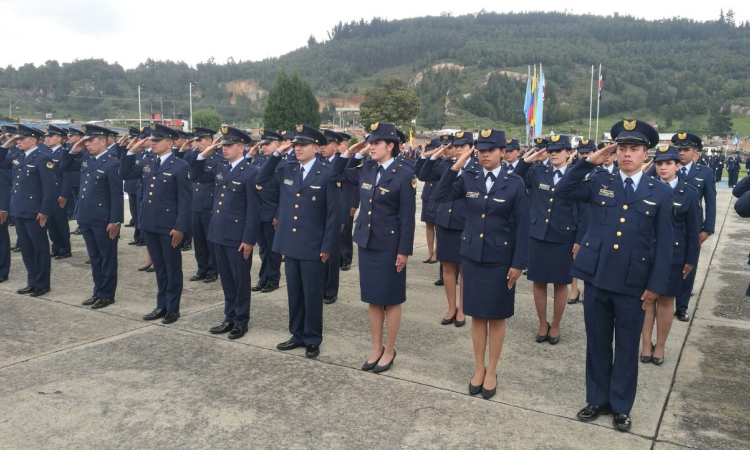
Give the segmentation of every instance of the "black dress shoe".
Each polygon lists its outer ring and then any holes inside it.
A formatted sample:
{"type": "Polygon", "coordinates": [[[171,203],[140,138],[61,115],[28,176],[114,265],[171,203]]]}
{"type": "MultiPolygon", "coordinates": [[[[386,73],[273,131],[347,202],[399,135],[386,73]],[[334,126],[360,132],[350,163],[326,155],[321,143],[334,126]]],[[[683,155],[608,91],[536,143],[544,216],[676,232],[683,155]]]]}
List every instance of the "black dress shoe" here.
{"type": "Polygon", "coordinates": [[[276,348],[281,351],[287,351],[295,349],[300,347],[304,347],[306,345],[305,344],[293,342],[291,339],[287,341],[279,344],[277,344],[276,348]]]}
{"type": "Polygon", "coordinates": [[[81,303],[81,305],[86,306],[90,306],[97,302],[98,298],[99,297],[93,296],[85,300],[81,303]]]}
{"type": "Polygon", "coordinates": [[[49,288],[44,288],[40,289],[36,289],[32,292],[29,295],[32,297],[39,297],[46,294],[50,292],[52,290],[49,288]]]}
{"type": "Polygon", "coordinates": [[[228,338],[234,340],[234,339],[238,339],[242,337],[246,334],[248,330],[248,326],[234,326],[234,327],[230,332],[228,336],[228,338]]]}
{"type": "Polygon", "coordinates": [[[60,253],[51,252],[50,255],[51,259],[53,257],[57,257],[59,254],[60,253]]]}
{"type": "Polygon", "coordinates": [[[63,254],[57,254],[59,255],[55,256],[55,259],[59,260],[68,258],[72,257],[72,253],[70,252],[63,254]]]}
{"type": "Polygon", "coordinates": [[[132,227],[136,226],[132,223],[128,223],[123,226],[125,227],[132,227]]]}
{"type": "MultiPolygon", "coordinates": [[[[469,387],[469,394],[473,396],[478,394],[482,392],[483,386],[481,382],[480,385],[476,386],[472,385],[470,380],[469,387]]],[[[486,371],[485,369],[485,373],[486,375],[486,371]]]]}
{"type": "Polygon", "coordinates": [[[218,275],[207,275],[203,282],[206,283],[211,283],[217,281],[218,277],[218,275]]]}
{"type": "Polygon", "coordinates": [[[640,362],[645,364],[648,363],[652,362],[654,344],[652,342],[651,345],[651,355],[645,355],[641,354],[640,357],[640,362]]]}
{"type": "Polygon", "coordinates": [[[396,351],[394,348],[394,355],[391,361],[387,364],[382,366],[381,365],[377,365],[372,369],[373,373],[380,373],[388,371],[390,369],[394,362],[396,357],[396,351]]]}
{"type": "Polygon", "coordinates": [[[204,280],[206,277],[206,275],[201,275],[197,274],[192,276],[189,278],[189,281],[197,281],[204,280]]]}
{"type": "Polygon", "coordinates": [[[441,320],[441,325],[449,325],[453,323],[455,319],[456,315],[454,314],[455,315],[448,319],[445,319],[445,318],[441,320]]]}
{"type": "Polygon", "coordinates": [[[138,241],[136,245],[136,246],[143,247],[141,246],[146,246],[146,245],[145,241],[138,241]]]}
{"type": "Polygon", "coordinates": [[[444,284],[444,282],[442,278],[440,278],[436,281],[435,281],[434,285],[439,286],[443,286],[444,284]]]}
{"type": "Polygon", "coordinates": [[[340,268],[341,271],[346,271],[350,270],[351,266],[350,264],[342,264],[340,268]]]}
{"type": "Polygon", "coordinates": [[[2,283],[8,280],[8,276],[3,276],[5,277],[0,277],[0,283],[2,283]]]}
{"type": "Polygon", "coordinates": [[[146,269],[147,274],[148,273],[152,273],[155,272],[155,268],[152,266],[146,269]]]}
{"type": "Polygon", "coordinates": [[[234,328],[234,324],[226,322],[223,322],[223,323],[217,326],[210,328],[209,331],[212,334],[221,334],[229,332],[234,328]]]}
{"type": "Polygon", "coordinates": [[[574,304],[578,302],[580,298],[580,291],[577,296],[574,298],[570,298],[567,300],[567,304],[574,304]]]}
{"type": "Polygon", "coordinates": [[[548,335],[548,341],[550,345],[556,345],[560,340],[560,335],[556,336],[558,337],[553,337],[550,335],[548,335]]]}
{"type": "Polygon", "coordinates": [[[192,250],[192,246],[188,245],[187,246],[183,246],[180,250],[184,252],[192,250]]]}
{"type": "Polygon", "coordinates": [[[677,319],[678,320],[682,322],[687,322],[691,319],[689,315],[686,311],[682,310],[676,310],[675,314],[674,314],[677,319]]]}
{"type": "Polygon", "coordinates": [[[76,228],[76,230],[71,234],[76,235],[81,235],[82,233],[81,229],[80,228],[76,228]]]}
{"type": "Polygon", "coordinates": [[[135,240],[131,240],[133,241],[128,242],[128,245],[137,245],[138,243],[139,242],[135,240]]]}
{"type": "Polygon", "coordinates": [[[259,283],[257,284],[251,288],[251,291],[254,292],[258,292],[262,290],[264,286],[264,285],[261,284],[259,283]]]}
{"type": "Polygon", "coordinates": [[[166,314],[162,320],[163,325],[164,324],[170,324],[176,322],[180,317],[180,316],[179,312],[171,312],[166,314]]]}
{"type": "Polygon", "coordinates": [[[88,260],[85,260],[85,264],[86,264],[90,265],[91,263],[90,259],[86,259],[88,260]]]}
{"type": "Polygon", "coordinates": [[[627,414],[613,413],[613,425],[617,430],[622,431],[629,431],[632,425],[631,417],[627,414]]]}
{"type": "Polygon", "coordinates": [[[369,371],[373,369],[374,369],[385,350],[384,346],[381,353],[381,354],[375,361],[371,363],[367,361],[363,364],[362,369],[364,371],[369,371]]]}
{"type": "Polygon", "coordinates": [[[337,298],[338,297],[335,296],[331,297],[325,297],[324,300],[324,304],[332,304],[336,302],[337,298]]]}
{"type": "Polygon", "coordinates": [[[91,309],[100,309],[108,306],[115,303],[115,299],[105,299],[99,298],[91,307],[91,309]]]}
{"type": "Polygon", "coordinates": [[[14,252],[20,252],[21,250],[19,246],[17,245],[13,247],[10,249],[14,252]]]}
{"type": "Polygon", "coordinates": [[[32,286],[28,286],[17,290],[17,294],[29,294],[35,291],[35,287],[34,289],[32,286]]]}
{"type": "Polygon", "coordinates": [[[546,334],[547,335],[537,335],[535,339],[537,343],[542,343],[548,340],[549,338],[549,332],[551,328],[551,326],[548,322],[548,330],[546,334]]]}
{"type": "Polygon", "coordinates": [[[493,397],[496,393],[497,389],[497,375],[496,377],[496,387],[490,390],[485,389],[482,384],[481,394],[482,392],[482,397],[485,399],[489,399],[493,397]]]}
{"type": "Polygon", "coordinates": [[[655,365],[659,366],[663,364],[665,360],[664,356],[663,356],[660,358],[658,358],[652,355],[651,362],[655,365]]]}
{"type": "Polygon", "coordinates": [[[149,265],[145,266],[144,266],[137,269],[139,271],[144,272],[148,270],[151,266],[147,266],[149,265]]]}
{"type": "Polygon", "coordinates": [[[308,358],[316,358],[320,353],[320,349],[318,345],[311,344],[306,346],[306,350],[305,355],[308,358]]]}
{"type": "Polygon", "coordinates": [[[599,406],[589,404],[577,413],[578,420],[585,422],[590,422],[595,420],[601,415],[606,415],[612,413],[611,409],[609,405],[599,406]]]}
{"type": "Polygon", "coordinates": [[[465,325],[466,321],[466,319],[460,321],[456,318],[454,321],[454,325],[458,328],[462,327],[465,325]]]}
{"type": "Polygon", "coordinates": [[[264,285],[261,291],[263,293],[268,293],[273,292],[273,291],[278,289],[279,287],[278,283],[277,285],[264,285]]]}
{"type": "Polygon", "coordinates": [[[167,313],[166,309],[161,309],[157,308],[152,311],[152,312],[148,314],[143,316],[143,320],[150,321],[159,319],[164,317],[168,314],[167,313]]]}

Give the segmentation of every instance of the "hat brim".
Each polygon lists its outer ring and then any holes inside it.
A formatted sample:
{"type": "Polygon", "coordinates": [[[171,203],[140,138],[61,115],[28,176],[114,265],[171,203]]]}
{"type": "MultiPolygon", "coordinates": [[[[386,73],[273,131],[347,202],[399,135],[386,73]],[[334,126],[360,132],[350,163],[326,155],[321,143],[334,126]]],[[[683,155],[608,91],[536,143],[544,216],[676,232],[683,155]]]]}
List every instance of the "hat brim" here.
{"type": "Polygon", "coordinates": [[[654,157],[654,162],[656,162],[672,160],[679,162],[680,160],[678,155],[668,154],[659,154],[654,157]]]}
{"type": "Polygon", "coordinates": [[[292,141],[292,143],[297,144],[309,145],[311,144],[315,145],[319,145],[315,140],[315,139],[303,136],[296,136],[292,141]]]}
{"type": "Polygon", "coordinates": [[[458,146],[467,144],[474,145],[474,142],[469,140],[470,139],[455,139],[452,144],[455,146],[458,146]]]}
{"type": "Polygon", "coordinates": [[[373,142],[381,140],[384,141],[388,141],[396,143],[400,143],[400,139],[396,136],[388,135],[383,135],[371,134],[366,138],[366,142],[373,142]]]}
{"type": "Polygon", "coordinates": [[[475,149],[479,151],[490,151],[496,148],[503,150],[505,150],[505,145],[494,143],[487,142],[487,143],[483,142],[479,142],[475,144],[475,149]]]}
{"type": "Polygon", "coordinates": [[[570,150],[573,148],[569,145],[563,144],[551,144],[547,146],[546,150],[549,152],[554,152],[562,150],[570,150]]]}
{"type": "Polygon", "coordinates": [[[223,146],[224,145],[228,145],[243,144],[244,146],[244,142],[240,140],[226,139],[221,139],[223,140],[219,143],[223,146]]]}

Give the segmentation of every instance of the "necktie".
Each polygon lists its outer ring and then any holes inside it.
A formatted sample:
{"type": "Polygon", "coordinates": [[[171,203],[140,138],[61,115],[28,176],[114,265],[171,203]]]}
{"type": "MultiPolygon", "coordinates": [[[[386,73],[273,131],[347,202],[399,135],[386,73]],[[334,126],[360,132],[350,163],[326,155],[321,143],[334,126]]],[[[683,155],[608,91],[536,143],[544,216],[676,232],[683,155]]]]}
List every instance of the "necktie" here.
{"type": "Polygon", "coordinates": [[[512,164],[508,164],[506,170],[508,172],[512,172],[514,170],[514,166],[512,164]]]}
{"type": "Polygon", "coordinates": [[[486,180],[490,178],[493,183],[496,179],[496,177],[493,172],[488,172],[485,178],[486,180]]]}
{"type": "Polygon", "coordinates": [[[155,165],[156,169],[155,169],[157,172],[161,164],[161,159],[162,158],[158,157],[156,159],[156,167],[155,165]]]}
{"type": "Polygon", "coordinates": [[[687,175],[687,169],[684,167],[682,167],[680,173],[680,178],[681,182],[682,180],[683,182],[687,175]]]}
{"type": "Polygon", "coordinates": [[[560,178],[562,177],[562,174],[560,170],[555,170],[553,174],[554,175],[555,175],[560,178]]]}
{"type": "Polygon", "coordinates": [[[301,184],[304,179],[304,174],[305,170],[304,166],[301,165],[300,168],[301,168],[300,175],[300,182],[301,184]]]}
{"type": "Polygon", "coordinates": [[[629,177],[625,179],[625,193],[626,201],[630,200],[634,194],[633,180],[629,177]]]}
{"type": "Polygon", "coordinates": [[[376,178],[376,185],[378,184],[382,175],[384,171],[384,167],[381,165],[382,166],[378,166],[376,178]]]}

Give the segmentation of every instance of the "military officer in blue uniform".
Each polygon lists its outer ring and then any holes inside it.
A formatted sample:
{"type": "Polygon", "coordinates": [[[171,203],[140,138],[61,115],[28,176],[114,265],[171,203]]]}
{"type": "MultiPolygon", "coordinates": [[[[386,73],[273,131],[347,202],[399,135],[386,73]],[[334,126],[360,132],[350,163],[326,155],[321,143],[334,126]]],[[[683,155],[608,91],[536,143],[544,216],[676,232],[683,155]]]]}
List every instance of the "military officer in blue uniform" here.
{"type": "Polygon", "coordinates": [[[702,219],[698,198],[698,189],[677,178],[680,157],[678,149],[670,144],[657,147],[654,159],[656,170],[655,178],[668,184],[673,191],[674,238],[673,257],[666,290],[661,292],[654,305],[646,310],[642,339],[641,362],[662,365],[664,361],[665,344],[674,318],[674,298],[681,293],[686,279],[697,263],[700,251],[699,236],[702,219]],[[657,337],[655,345],[652,336],[655,322],[657,327],[657,337]]]}
{"type": "Polygon", "coordinates": [[[104,308],[115,302],[118,263],[117,246],[124,209],[123,186],[119,175],[120,161],[107,150],[106,137],[111,130],[95,125],[83,125],[82,129],[86,134],[63,158],[63,171],[68,170],[86,146],[87,154],[83,157],[80,172],[82,190],[75,213],[75,217],[80,227],[88,251],[94,284],[92,296],[81,304],[96,309],[104,308]]]}
{"type": "MultiPolygon", "coordinates": [[[[190,281],[202,281],[206,283],[216,282],[219,272],[216,260],[215,249],[208,239],[211,216],[213,209],[216,171],[223,160],[221,152],[214,152],[203,160],[203,172],[199,175],[191,172],[191,217],[195,257],[198,268],[196,273],[189,278],[190,281]]],[[[197,157],[204,151],[214,144],[220,143],[214,140],[215,130],[204,127],[193,127],[192,132],[193,136],[191,140],[195,147],[184,152],[183,160],[192,166],[197,157]]]]}
{"type": "MultiPolygon", "coordinates": [[[[350,270],[353,259],[353,224],[357,209],[359,208],[359,187],[348,184],[342,184],[341,187],[343,198],[345,215],[344,220],[344,228],[341,234],[340,241],[340,267],[341,271],[346,271],[350,270]]],[[[344,132],[337,132],[344,139],[339,143],[337,152],[339,155],[348,149],[351,135],[344,132]]]]}
{"type": "MultiPolygon", "coordinates": [[[[425,225],[428,250],[428,257],[422,262],[428,264],[433,264],[438,262],[435,258],[435,232],[436,204],[431,199],[432,193],[437,181],[426,181],[423,185],[420,198],[422,202],[420,219],[425,225]]],[[[416,162],[414,170],[417,175],[420,173],[422,168],[427,161],[430,155],[434,154],[440,147],[440,138],[433,138],[425,145],[424,150],[416,162]]]]}
{"type": "MultiPolygon", "coordinates": [[[[151,130],[149,125],[141,128],[136,140],[131,141],[126,148],[127,151],[143,139],[142,145],[144,149],[136,153],[135,158],[135,165],[140,166],[144,164],[144,161],[153,158],[150,141],[148,139],[151,130]]],[[[142,210],[144,189],[143,188],[142,178],[140,177],[133,180],[123,179],[126,186],[130,181],[135,181],[136,201],[136,218],[140,217],[142,210]]],[[[139,220],[136,221],[134,236],[134,240],[127,245],[146,246],[145,237],[139,226],[139,220]]],[[[121,168],[125,157],[124,153],[120,159],[121,163],[121,168]]],[[[152,268],[150,258],[147,266],[152,268]]],[[[144,270],[149,268],[144,266],[144,270]]]]}
{"type": "MultiPolygon", "coordinates": [[[[12,170],[13,166],[12,159],[6,158],[0,159],[0,284],[8,280],[11,263],[11,248],[9,231],[8,231],[10,219],[9,215],[12,186],[12,170]]],[[[7,133],[3,128],[3,132],[0,136],[0,145],[11,139],[14,134],[7,133]]],[[[10,148],[8,152],[10,155],[10,148]]],[[[14,149],[14,152],[18,150],[14,149]]]]}
{"type": "MultiPolygon", "coordinates": [[[[258,283],[252,288],[253,292],[269,293],[279,288],[281,269],[282,256],[273,250],[276,231],[275,221],[279,206],[279,187],[281,172],[284,162],[281,162],[265,187],[255,186],[261,199],[261,207],[260,218],[261,222],[258,240],[259,254],[261,261],[258,283]]],[[[261,135],[260,146],[261,154],[253,158],[253,165],[260,168],[279,147],[284,136],[271,130],[262,129],[258,131],[261,135]]]]}
{"type": "MultiPolygon", "coordinates": [[[[577,246],[574,250],[574,258],[580,246],[581,242],[588,229],[591,218],[590,204],[587,202],[577,202],[578,216],[577,223],[579,228],[577,234],[577,246]]],[[[588,157],[593,152],[597,150],[597,145],[594,140],[584,139],[578,142],[576,149],[577,160],[584,159],[588,157]]],[[[577,278],[572,278],[570,293],[567,304],[575,304],[581,301],[579,287],[577,278]]],[[[594,169],[590,175],[599,169],[594,169]]]]}
{"type": "MultiPolygon", "coordinates": [[[[703,206],[703,218],[699,240],[701,245],[715,231],[716,211],[716,189],[712,170],[708,167],[697,165],[693,162],[697,157],[699,152],[703,147],[701,138],[691,133],[679,133],[672,136],[671,142],[678,148],[680,155],[680,162],[681,166],[678,175],[679,179],[695,187],[699,193],[699,201],[703,206]]],[[[695,280],[697,267],[690,272],[684,286],[684,290],[677,297],[675,303],[675,316],[679,321],[688,322],[690,317],[687,311],[695,280]]],[[[650,174],[656,169],[652,168],[650,174]]]]}
{"type": "Polygon", "coordinates": [[[659,135],[653,127],[640,120],[623,120],[612,126],[611,135],[616,144],[606,147],[579,161],[556,185],[556,194],[562,198],[579,202],[588,202],[591,206],[592,223],[584,237],[573,265],[572,276],[585,281],[584,316],[587,338],[586,378],[587,404],[576,416],[582,421],[592,421],[604,414],[613,414],[613,425],[620,431],[628,431],[632,424],[630,413],[636,395],[638,368],[638,346],[643,326],[645,311],[667,287],[674,245],[672,192],[669,186],[644,175],[642,167],[648,156],[648,149],[658,145],[659,135]],[[587,178],[588,174],[613,151],[617,152],[619,171],[614,176],[600,171],[587,178]],[[616,353],[611,345],[614,336],[616,353]]]}
{"type": "Polygon", "coordinates": [[[526,263],[528,253],[529,203],[523,179],[519,176],[502,171],[502,157],[506,145],[505,133],[500,130],[485,129],[480,131],[475,147],[479,153],[478,160],[480,166],[463,170],[470,158],[470,153],[464,153],[442,177],[436,188],[435,199],[441,202],[462,199],[466,202],[466,223],[461,239],[461,251],[463,272],[464,312],[472,318],[472,337],[475,360],[475,370],[468,388],[470,395],[482,394],[483,398],[488,399],[494,396],[497,390],[497,368],[505,335],[506,319],[514,316],[515,285],[526,263]],[[489,347],[489,366],[485,364],[489,347]]]}
{"type": "MultiPolygon", "coordinates": [[[[138,188],[138,180],[126,180],[124,183],[124,191],[128,196],[128,207],[131,218],[129,222],[125,227],[134,227],[134,233],[133,240],[127,244],[131,245],[137,245],[140,235],[140,233],[137,227],[137,210],[138,196],[137,192],[138,188]]],[[[135,140],[140,132],[139,128],[129,127],[129,131],[128,138],[121,143],[120,147],[126,147],[131,141],[135,140]]],[[[122,154],[119,154],[118,159],[122,159],[122,154]]]]}
{"type": "Polygon", "coordinates": [[[58,259],[63,259],[71,256],[70,229],[67,216],[67,200],[72,194],[63,190],[72,190],[72,186],[65,178],[62,163],[63,155],[68,152],[63,146],[63,137],[67,135],[67,131],[51,124],[46,125],[45,143],[50,150],[48,154],[53,162],[52,172],[54,176],[55,186],[57,191],[56,206],[48,220],[47,226],[52,246],[51,257],[58,259]]]}
{"type": "MultiPolygon", "coordinates": [[[[455,137],[449,134],[444,134],[438,137],[440,143],[439,146],[424,152],[420,159],[425,159],[421,166],[415,165],[415,173],[419,181],[423,181],[426,187],[429,182],[433,186],[430,190],[430,200],[427,205],[428,213],[433,220],[433,223],[426,223],[428,246],[428,259],[422,262],[430,264],[437,263],[437,236],[435,220],[437,220],[437,215],[438,203],[434,201],[434,186],[438,181],[440,177],[434,177],[433,171],[423,171],[428,158],[431,158],[444,147],[448,147],[447,151],[444,150],[440,153],[442,158],[455,158],[455,150],[451,145],[455,137]]],[[[444,285],[442,261],[439,266],[439,277],[434,284],[439,287],[444,285]]]]}
{"type": "Polygon", "coordinates": [[[183,284],[181,245],[184,235],[190,227],[191,205],[189,168],[187,163],[173,155],[171,148],[178,135],[173,129],[159,124],[151,124],[149,137],[152,147],[153,157],[144,158],[140,165],[136,165],[136,154],[142,150],[146,140],[140,140],[133,145],[123,158],[120,169],[121,179],[141,179],[143,195],[139,219],[139,227],[144,235],[147,248],[155,269],[158,288],[156,309],[143,317],[144,321],[162,318],[162,323],[169,324],[177,321],[180,316],[179,310],[183,284]]]}
{"type": "Polygon", "coordinates": [[[17,124],[15,137],[5,142],[0,150],[0,161],[7,157],[9,148],[15,145],[19,150],[12,159],[13,167],[13,182],[9,214],[13,217],[24,264],[27,270],[27,286],[16,291],[20,294],[28,294],[35,297],[50,293],[50,282],[51,262],[49,242],[46,227],[48,219],[54,212],[57,200],[57,192],[53,172],[54,164],[49,156],[39,148],[39,140],[45,135],[42,131],[32,127],[17,124]]]}
{"type": "Polygon", "coordinates": [[[313,358],[319,355],[322,338],[323,300],[323,279],[325,263],[333,252],[341,231],[341,195],[338,187],[331,177],[331,170],[316,158],[321,146],[327,142],[327,138],[318,130],[306,125],[297,125],[293,142],[282,144],[263,166],[258,174],[256,183],[263,189],[268,187],[284,154],[294,145],[295,158],[287,160],[280,173],[278,222],[273,245],[274,251],[285,256],[285,270],[289,302],[289,330],[292,335],[291,339],[277,345],[277,349],[286,351],[305,346],[307,357],[313,358]]]}
{"type": "Polygon", "coordinates": [[[506,139],[506,146],[504,156],[504,160],[503,169],[509,174],[513,173],[518,165],[520,150],[520,145],[518,139],[506,139]]]}
{"type": "Polygon", "coordinates": [[[213,334],[229,333],[228,339],[239,339],[247,333],[250,315],[251,289],[250,271],[252,250],[260,232],[261,199],[256,188],[258,169],[243,156],[244,147],[251,142],[250,136],[241,130],[223,124],[221,128],[222,137],[220,142],[216,142],[205,149],[192,162],[192,178],[201,179],[208,168],[208,159],[220,144],[222,148],[223,160],[210,170],[214,172],[215,188],[210,225],[208,229],[208,239],[213,244],[225,300],[224,319],[221,324],[208,330],[213,334]]]}
{"type": "Polygon", "coordinates": [[[566,306],[568,295],[567,285],[573,282],[570,273],[580,238],[578,209],[575,201],[560,197],[554,190],[568,169],[567,162],[572,152],[572,145],[567,135],[552,135],[545,150],[526,155],[513,173],[524,177],[530,196],[531,211],[530,215],[528,273],[528,279],[533,282],[533,293],[539,321],[539,329],[535,339],[537,343],[548,342],[554,346],[560,339],[561,320],[566,306]],[[554,284],[553,299],[554,308],[552,322],[547,322],[547,283],[554,284]],[[545,159],[549,159],[550,165],[532,164],[545,159]]]}
{"type": "MultiPolygon", "coordinates": [[[[738,199],[734,205],[735,211],[740,217],[746,218],[750,217],[750,176],[745,176],[734,188],[732,191],[732,195],[738,199]]],[[[750,284],[749,284],[745,295],[750,297],[750,284]]],[[[750,255],[748,258],[748,263],[750,266],[750,255]]]]}
{"type": "Polygon", "coordinates": [[[739,155],[739,152],[735,151],[731,156],[727,158],[726,163],[727,170],[728,174],[728,187],[733,188],[737,184],[738,180],[738,175],[740,170],[741,162],[739,155]]]}
{"type": "Polygon", "coordinates": [[[399,137],[399,154],[397,157],[398,162],[407,166],[413,169],[415,166],[415,161],[407,152],[406,148],[406,144],[408,141],[406,133],[402,130],[396,129],[397,136],[399,137]]]}
{"type": "MultiPolygon", "coordinates": [[[[324,304],[332,304],[336,302],[339,290],[341,241],[339,236],[331,254],[325,264],[324,277],[324,304]]],[[[322,131],[327,140],[326,144],[321,146],[319,155],[322,157],[321,162],[324,166],[331,168],[336,160],[340,155],[337,151],[340,145],[344,140],[343,136],[334,131],[329,129],[322,130],[322,131]]],[[[341,232],[343,232],[345,224],[345,220],[349,215],[349,207],[345,204],[343,194],[343,183],[336,183],[341,198],[339,202],[342,208],[340,213],[341,221],[341,232]]]]}

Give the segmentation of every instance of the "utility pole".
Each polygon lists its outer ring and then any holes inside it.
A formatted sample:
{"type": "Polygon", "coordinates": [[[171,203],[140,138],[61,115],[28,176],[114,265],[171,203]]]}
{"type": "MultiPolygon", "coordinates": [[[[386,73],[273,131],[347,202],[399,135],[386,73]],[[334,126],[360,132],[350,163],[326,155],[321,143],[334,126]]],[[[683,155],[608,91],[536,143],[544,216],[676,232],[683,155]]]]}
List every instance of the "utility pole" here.
{"type": "Polygon", "coordinates": [[[189,110],[190,116],[190,121],[189,126],[192,130],[193,126],[193,116],[192,95],[192,88],[193,86],[197,86],[197,83],[193,81],[190,81],[189,86],[189,104],[190,112],[189,110]]]}
{"type": "Polygon", "coordinates": [[[139,119],[138,117],[139,128],[142,127],[142,119],[141,98],[141,88],[145,87],[145,85],[143,84],[139,84],[138,87],[138,99],[139,119]]]}

